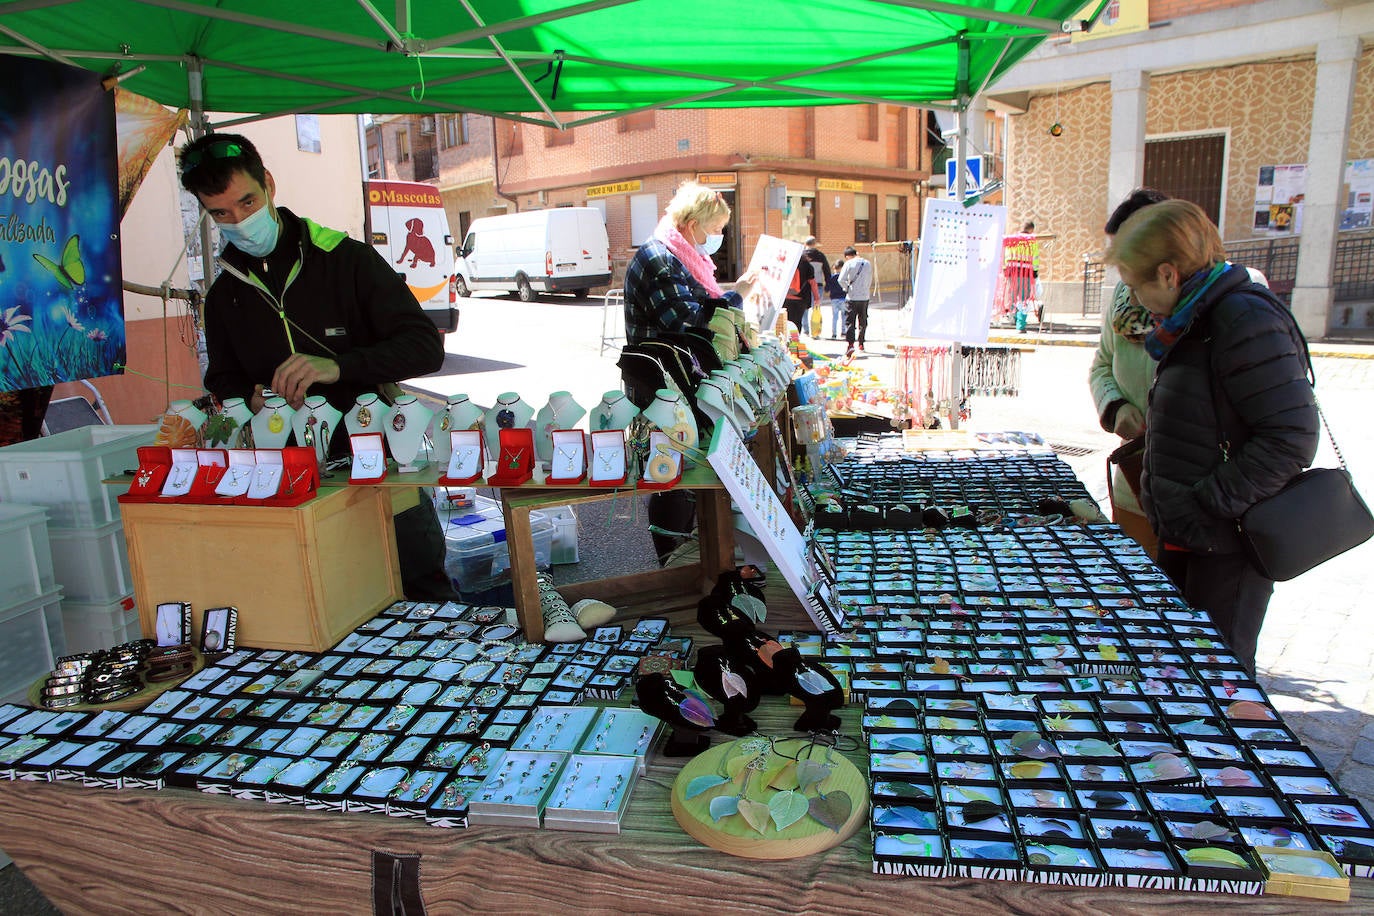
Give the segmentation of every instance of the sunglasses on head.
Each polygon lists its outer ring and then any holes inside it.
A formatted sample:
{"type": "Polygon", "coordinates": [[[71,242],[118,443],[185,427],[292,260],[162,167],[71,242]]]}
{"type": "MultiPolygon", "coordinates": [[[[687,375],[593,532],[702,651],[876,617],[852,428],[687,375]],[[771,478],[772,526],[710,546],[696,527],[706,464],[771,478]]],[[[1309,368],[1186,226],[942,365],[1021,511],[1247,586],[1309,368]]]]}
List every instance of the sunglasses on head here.
{"type": "Polygon", "coordinates": [[[245,153],[242,145],[236,142],[227,140],[221,140],[210,143],[203,147],[185,152],[182,156],[181,163],[181,172],[185,174],[195,169],[208,159],[230,159],[242,157],[245,153]]]}

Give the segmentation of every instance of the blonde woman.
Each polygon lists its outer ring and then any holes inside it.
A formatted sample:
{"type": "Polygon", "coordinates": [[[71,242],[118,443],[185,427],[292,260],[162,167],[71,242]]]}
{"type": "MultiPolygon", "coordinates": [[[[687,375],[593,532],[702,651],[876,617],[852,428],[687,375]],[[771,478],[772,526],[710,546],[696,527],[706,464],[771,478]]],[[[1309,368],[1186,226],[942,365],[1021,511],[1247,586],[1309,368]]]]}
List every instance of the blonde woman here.
{"type": "Polygon", "coordinates": [[[1318,442],[1318,417],[1310,381],[1306,343],[1290,312],[1240,266],[1228,263],[1217,229],[1198,206],[1183,200],[1168,200],[1145,207],[1123,222],[1105,259],[1116,265],[1133,298],[1159,322],[1144,338],[1145,350],[1159,363],[1146,411],[1141,503],[1160,540],[1159,561],[1193,607],[1205,609],[1242,663],[1253,673],[1258,638],[1274,583],[1251,566],[1242,551],[1235,521],[1252,505],[1276,493],[1313,460],[1318,442]]]}

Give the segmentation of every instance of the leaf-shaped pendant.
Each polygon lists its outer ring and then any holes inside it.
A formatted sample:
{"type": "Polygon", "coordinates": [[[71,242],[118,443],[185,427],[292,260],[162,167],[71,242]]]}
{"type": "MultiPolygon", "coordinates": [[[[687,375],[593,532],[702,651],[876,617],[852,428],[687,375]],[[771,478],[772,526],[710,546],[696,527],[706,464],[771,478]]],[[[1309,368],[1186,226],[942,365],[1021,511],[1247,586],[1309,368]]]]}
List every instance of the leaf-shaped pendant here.
{"type": "Polygon", "coordinates": [[[679,711],[686,721],[701,728],[712,728],[715,724],[715,718],[710,708],[702,698],[693,692],[684,690],[682,697],[678,704],[679,711]]]}
{"type": "Polygon", "coordinates": [[[818,785],[829,776],[833,768],[828,764],[808,759],[799,761],[796,766],[798,788],[803,791],[814,785],[818,785]]]}
{"type": "Polygon", "coordinates": [[[813,695],[822,695],[831,689],[830,683],[819,670],[809,667],[799,667],[794,674],[794,680],[807,693],[813,695]]]}
{"type": "Polygon", "coordinates": [[[839,790],[809,800],[809,812],[812,818],[836,832],[848,821],[853,809],[852,801],[846,792],[839,790]]]}
{"type": "Polygon", "coordinates": [[[737,796],[731,795],[723,795],[712,799],[709,805],[709,812],[714,821],[718,822],[725,817],[738,813],[741,799],[737,796]]]}
{"type": "Polygon", "coordinates": [[[767,609],[765,603],[752,595],[746,594],[738,594],[729,602],[733,608],[741,612],[756,624],[765,622],[767,609]]]}
{"type": "Polygon", "coordinates": [[[726,777],[713,774],[708,774],[694,778],[688,784],[684,794],[687,799],[693,798],[713,788],[729,781],[726,777]]]}
{"type": "Polygon", "coordinates": [[[789,761],[766,779],[766,785],[778,790],[790,790],[802,788],[799,783],[799,768],[797,762],[789,761]]]}
{"type": "Polygon", "coordinates": [[[722,691],[727,699],[733,697],[743,697],[748,695],[748,686],[742,676],[732,671],[724,661],[721,668],[721,681],[722,691]]]}
{"type": "Polygon", "coordinates": [[[768,805],[770,816],[778,831],[782,832],[808,814],[809,810],[809,800],[799,792],[791,791],[783,791],[777,793],[769,800],[768,805]]]}
{"type": "Polygon", "coordinates": [[[771,812],[768,805],[743,798],[738,798],[738,812],[751,827],[761,835],[766,832],[771,812]]]}
{"type": "Polygon", "coordinates": [[[951,668],[949,662],[943,657],[936,656],[931,665],[932,673],[939,674],[947,674],[951,672],[951,668]]]}

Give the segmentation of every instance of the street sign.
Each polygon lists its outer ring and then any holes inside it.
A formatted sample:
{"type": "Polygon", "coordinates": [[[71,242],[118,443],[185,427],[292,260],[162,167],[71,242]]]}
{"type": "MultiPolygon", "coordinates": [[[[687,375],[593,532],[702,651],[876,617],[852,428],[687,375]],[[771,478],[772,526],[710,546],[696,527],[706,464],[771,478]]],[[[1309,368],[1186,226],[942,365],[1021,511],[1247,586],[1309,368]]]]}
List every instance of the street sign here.
{"type": "MultiPolygon", "coordinates": [[[[974,157],[965,160],[965,196],[977,193],[981,187],[981,173],[982,157],[974,157]]],[[[952,158],[946,161],[946,196],[952,198],[956,195],[955,160],[952,158]]]]}

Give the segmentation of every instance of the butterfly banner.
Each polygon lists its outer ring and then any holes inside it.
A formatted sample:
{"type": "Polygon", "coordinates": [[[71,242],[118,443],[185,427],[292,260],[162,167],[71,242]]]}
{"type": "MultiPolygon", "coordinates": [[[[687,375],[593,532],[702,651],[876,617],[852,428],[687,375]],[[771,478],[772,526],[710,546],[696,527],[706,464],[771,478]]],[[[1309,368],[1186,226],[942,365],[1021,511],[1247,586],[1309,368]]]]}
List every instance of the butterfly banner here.
{"type": "Polygon", "coordinates": [[[0,55],[0,392],[117,374],[125,362],[126,346],[119,239],[120,218],[114,93],[104,90],[98,74],[50,62],[0,55]]]}

